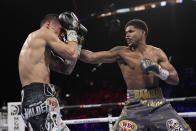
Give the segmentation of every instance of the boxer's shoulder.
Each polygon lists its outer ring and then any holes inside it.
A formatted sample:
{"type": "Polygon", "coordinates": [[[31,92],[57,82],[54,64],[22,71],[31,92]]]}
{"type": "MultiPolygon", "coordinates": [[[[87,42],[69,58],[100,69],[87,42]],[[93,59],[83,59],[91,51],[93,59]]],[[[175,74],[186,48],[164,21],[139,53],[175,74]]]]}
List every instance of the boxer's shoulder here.
{"type": "Polygon", "coordinates": [[[109,50],[112,51],[121,51],[127,48],[126,46],[116,46],[111,49],[109,50]]]}
{"type": "Polygon", "coordinates": [[[154,51],[152,50],[156,51],[161,50],[161,49],[155,46],[151,45],[147,45],[147,49],[150,50],[151,50],[154,51]]]}

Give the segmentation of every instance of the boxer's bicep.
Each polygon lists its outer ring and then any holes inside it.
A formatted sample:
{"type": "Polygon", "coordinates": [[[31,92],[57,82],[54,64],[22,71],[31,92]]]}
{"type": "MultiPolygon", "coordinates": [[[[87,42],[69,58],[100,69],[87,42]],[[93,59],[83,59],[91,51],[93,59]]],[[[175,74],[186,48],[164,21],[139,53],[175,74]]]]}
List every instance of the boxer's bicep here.
{"type": "Polygon", "coordinates": [[[170,72],[171,72],[175,71],[174,67],[171,65],[168,59],[168,58],[164,52],[160,49],[159,48],[158,54],[159,58],[158,63],[162,68],[168,70],[170,72]]]}
{"type": "Polygon", "coordinates": [[[160,48],[158,52],[159,59],[158,63],[161,67],[162,68],[168,71],[169,72],[169,76],[167,80],[165,81],[169,84],[176,85],[179,83],[179,79],[178,74],[176,70],[173,66],[171,63],[170,65],[170,63],[167,56],[166,55],[160,48]]]}

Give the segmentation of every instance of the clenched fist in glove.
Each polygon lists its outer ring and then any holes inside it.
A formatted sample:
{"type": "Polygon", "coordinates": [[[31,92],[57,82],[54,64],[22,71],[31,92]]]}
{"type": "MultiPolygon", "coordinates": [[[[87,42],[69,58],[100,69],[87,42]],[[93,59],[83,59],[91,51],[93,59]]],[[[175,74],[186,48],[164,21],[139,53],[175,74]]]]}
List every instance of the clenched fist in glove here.
{"type": "Polygon", "coordinates": [[[170,73],[166,70],[162,68],[161,67],[160,65],[148,58],[145,58],[141,61],[140,66],[144,74],[149,75],[147,74],[151,73],[159,77],[160,79],[165,80],[168,78],[169,74],[170,73]]]}

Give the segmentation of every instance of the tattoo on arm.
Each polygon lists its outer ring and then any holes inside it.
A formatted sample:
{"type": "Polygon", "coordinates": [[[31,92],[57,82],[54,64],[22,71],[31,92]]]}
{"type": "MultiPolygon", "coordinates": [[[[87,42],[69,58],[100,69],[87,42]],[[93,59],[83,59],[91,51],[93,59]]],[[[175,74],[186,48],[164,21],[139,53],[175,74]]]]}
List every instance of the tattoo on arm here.
{"type": "Polygon", "coordinates": [[[65,73],[67,74],[71,74],[72,73],[74,68],[75,68],[76,62],[75,60],[74,62],[67,60],[65,60],[64,62],[65,68],[66,66],[65,73]]]}
{"type": "Polygon", "coordinates": [[[50,63],[50,68],[55,71],[60,73],[67,74],[71,74],[75,66],[76,62],[68,61],[70,60],[65,60],[57,55],[56,56],[54,52],[51,52],[52,58],[51,62],[50,63]]]}

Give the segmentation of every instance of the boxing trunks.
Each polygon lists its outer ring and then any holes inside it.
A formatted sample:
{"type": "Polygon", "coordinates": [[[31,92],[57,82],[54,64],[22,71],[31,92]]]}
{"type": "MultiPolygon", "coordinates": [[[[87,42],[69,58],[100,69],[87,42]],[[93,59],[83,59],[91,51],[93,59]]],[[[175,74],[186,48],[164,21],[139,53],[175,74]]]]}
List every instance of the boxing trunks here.
{"type": "Polygon", "coordinates": [[[55,86],[51,84],[39,83],[32,83],[23,87],[21,95],[22,95],[22,116],[27,126],[30,131],[69,131],[68,127],[64,124],[61,118],[60,109],[58,101],[56,97],[54,96],[56,95],[55,86]]]}
{"type": "Polygon", "coordinates": [[[131,90],[127,90],[127,100],[123,109],[118,119],[114,125],[111,131],[191,131],[191,130],[188,124],[182,119],[172,107],[169,102],[165,102],[167,101],[163,98],[162,92],[160,88],[151,88],[149,89],[131,90]]]}

